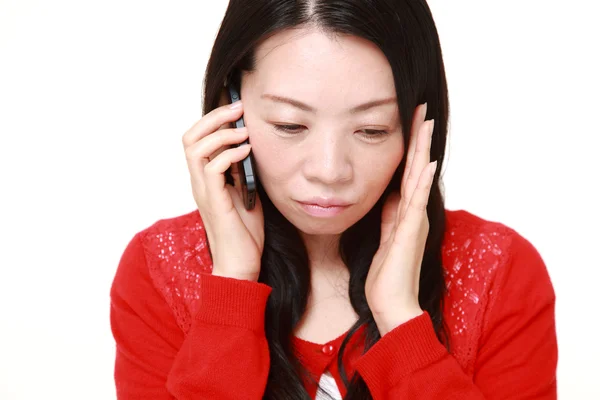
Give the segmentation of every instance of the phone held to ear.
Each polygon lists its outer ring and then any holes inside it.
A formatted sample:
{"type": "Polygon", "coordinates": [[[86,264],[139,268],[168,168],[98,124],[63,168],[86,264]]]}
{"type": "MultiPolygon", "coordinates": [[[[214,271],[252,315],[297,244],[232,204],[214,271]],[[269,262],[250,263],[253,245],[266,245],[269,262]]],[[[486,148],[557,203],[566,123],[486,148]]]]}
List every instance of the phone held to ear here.
{"type": "MultiPolygon", "coordinates": [[[[256,186],[257,184],[255,172],[256,171],[254,159],[251,150],[247,157],[237,164],[240,180],[243,199],[246,210],[251,210],[255,207],[256,193],[256,186]]],[[[230,82],[227,86],[227,90],[230,102],[232,103],[241,99],[240,91],[232,84],[230,82]]],[[[243,115],[235,122],[234,128],[245,127],[243,115]]],[[[244,144],[249,144],[249,140],[247,138],[244,142],[239,144],[238,147],[244,144]]]]}

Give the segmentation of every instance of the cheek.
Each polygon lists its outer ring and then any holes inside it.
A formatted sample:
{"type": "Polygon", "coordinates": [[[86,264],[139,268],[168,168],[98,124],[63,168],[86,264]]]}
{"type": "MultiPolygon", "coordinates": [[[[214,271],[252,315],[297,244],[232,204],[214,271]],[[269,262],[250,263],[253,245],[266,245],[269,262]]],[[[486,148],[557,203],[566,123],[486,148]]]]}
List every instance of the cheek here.
{"type": "Polygon", "coordinates": [[[400,141],[395,143],[391,143],[385,148],[385,152],[378,152],[366,157],[361,160],[362,168],[361,167],[363,181],[370,192],[377,196],[384,191],[402,160],[404,153],[404,144],[400,141]]]}
{"type": "Polygon", "coordinates": [[[250,131],[250,142],[252,145],[252,153],[254,157],[258,171],[259,178],[264,185],[272,184],[273,182],[285,180],[288,175],[288,171],[292,169],[291,164],[293,162],[286,151],[278,142],[267,134],[254,132],[250,131]]]}

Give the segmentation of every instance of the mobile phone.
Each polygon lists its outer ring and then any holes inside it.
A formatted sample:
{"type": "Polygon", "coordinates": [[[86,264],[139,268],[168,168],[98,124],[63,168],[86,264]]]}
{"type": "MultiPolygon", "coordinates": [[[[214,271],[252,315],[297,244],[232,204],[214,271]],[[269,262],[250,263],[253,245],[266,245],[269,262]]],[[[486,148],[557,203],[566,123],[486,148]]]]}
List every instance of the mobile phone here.
{"type": "MultiPolygon", "coordinates": [[[[241,189],[244,203],[246,210],[251,210],[254,208],[256,199],[257,186],[255,162],[251,150],[247,157],[237,164],[241,185],[241,189]]],[[[241,99],[240,91],[233,82],[226,85],[230,103],[232,103],[241,99]]],[[[243,115],[234,123],[235,128],[245,127],[243,115]]],[[[248,144],[250,140],[246,139],[244,142],[237,145],[238,147],[244,144],[248,144]]]]}

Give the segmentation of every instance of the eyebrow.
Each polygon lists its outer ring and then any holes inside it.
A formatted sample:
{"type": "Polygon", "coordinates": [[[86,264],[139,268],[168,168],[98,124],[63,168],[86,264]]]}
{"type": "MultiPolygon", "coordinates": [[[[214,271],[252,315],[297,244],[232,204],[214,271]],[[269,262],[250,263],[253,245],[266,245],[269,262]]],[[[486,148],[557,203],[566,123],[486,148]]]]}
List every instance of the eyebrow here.
{"type": "MultiPolygon", "coordinates": [[[[282,96],[275,95],[271,94],[262,94],[261,98],[269,99],[275,102],[289,104],[295,107],[307,112],[316,113],[316,109],[306,104],[294,99],[282,96]]],[[[363,112],[367,110],[378,106],[397,102],[396,96],[389,98],[370,101],[366,103],[353,107],[348,111],[352,114],[363,112]]]]}

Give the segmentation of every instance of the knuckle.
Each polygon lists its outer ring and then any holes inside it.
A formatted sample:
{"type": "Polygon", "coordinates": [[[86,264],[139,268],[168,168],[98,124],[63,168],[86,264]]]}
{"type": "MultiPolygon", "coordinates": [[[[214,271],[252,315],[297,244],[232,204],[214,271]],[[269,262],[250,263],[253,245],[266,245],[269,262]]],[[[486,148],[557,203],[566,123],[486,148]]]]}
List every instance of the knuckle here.
{"type": "Polygon", "coordinates": [[[216,170],[216,164],[213,159],[213,161],[209,162],[204,168],[204,171],[206,175],[214,175],[216,170]]]}
{"type": "Polygon", "coordinates": [[[192,152],[190,148],[188,147],[187,147],[184,152],[185,154],[186,160],[190,161],[191,159],[192,161],[192,152]]]}
{"type": "Polygon", "coordinates": [[[219,126],[224,127],[222,126],[228,124],[233,120],[233,115],[235,114],[237,110],[232,110],[228,108],[228,105],[225,105],[213,110],[215,112],[214,117],[219,126]]]}
{"type": "Polygon", "coordinates": [[[197,155],[197,148],[193,147],[187,147],[185,150],[186,159],[189,161],[192,161],[196,159],[197,155]]]}
{"type": "Polygon", "coordinates": [[[214,152],[220,153],[226,146],[232,142],[232,137],[227,131],[223,130],[219,130],[214,133],[206,138],[207,146],[212,149],[218,149],[214,152]]]}
{"type": "Polygon", "coordinates": [[[220,115],[221,115],[223,114],[222,109],[223,109],[222,105],[211,110],[206,114],[205,114],[204,118],[209,119],[218,119],[220,115]]]}
{"type": "Polygon", "coordinates": [[[223,168],[222,165],[225,161],[221,153],[218,157],[216,157],[205,165],[204,170],[206,175],[217,175],[221,173],[220,170],[223,168]]]}
{"type": "Polygon", "coordinates": [[[221,130],[220,130],[211,135],[211,139],[218,144],[222,146],[226,144],[228,136],[227,131],[221,130]]]}
{"type": "Polygon", "coordinates": [[[188,130],[187,132],[182,135],[182,143],[184,147],[188,147],[191,143],[190,142],[189,135],[190,135],[188,130]]]}
{"type": "Polygon", "coordinates": [[[417,211],[422,212],[426,211],[427,205],[425,202],[419,201],[412,201],[410,205],[411,208],[417,211]]]}

